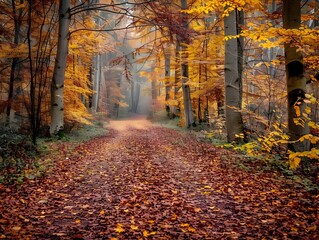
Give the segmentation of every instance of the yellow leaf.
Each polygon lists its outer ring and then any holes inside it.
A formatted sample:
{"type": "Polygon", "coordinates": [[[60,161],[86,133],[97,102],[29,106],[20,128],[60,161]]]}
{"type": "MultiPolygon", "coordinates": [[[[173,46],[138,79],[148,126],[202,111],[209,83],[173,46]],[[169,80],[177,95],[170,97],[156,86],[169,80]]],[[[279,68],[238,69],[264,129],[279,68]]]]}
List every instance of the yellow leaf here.
{"type": "Polygon", "coordinates": [[[297,157],[294,157],[290,162],[290,168],[292,169],[296,169],[299,165],[301,161],[301,158],[297,157]]]}
{"type": "Polygon", "coordinates": [[[2,234],[1,236],[0,234],[0,239],[5,239],[6,237],[6,235],[2,234]]]}
{"type": "Polygon", "coordinates": [[[196,232],[195,228],[194,228],[190,226],[186,229],[190,232],[194,232],[192,233],[196,232]]]}
{"type": "Polygon", "coordinates": [[[104,215],[105,213],[105,211],[103,209],[101,212],[100,210],[100,215],[104,215]]]}
{"type": "Polygon", "coordinates": [[[181,223],[180,226],[183,227],[189,227],[189,224],[187,223],[181,223]]]}
{"type": "Polygon", "coordinates": [[[124,229],[122,224],[117,224],[117,227],[115,228],[114,229],[115,232],[120,233],[125,232],[125,229],[124,229]]]}
{"type": "Polygon", "coordinates": [[[143,236],[146,237],[148,237],[152,235],[155,235],[157,233],[155,231],[151,232],[149,232],[146,230],[143,231],[143,236]]]}
{"type": "Polygon", "coordinates": [[[74,222],[77,223],[79,223],[77,224],[81,223],[81,220],[78,219],[74,222]]]}
{"type": "Polygon", "coordinates": [[[132,225],[129,227],[133,230],[138,230],[138,226],[132,225]]]}

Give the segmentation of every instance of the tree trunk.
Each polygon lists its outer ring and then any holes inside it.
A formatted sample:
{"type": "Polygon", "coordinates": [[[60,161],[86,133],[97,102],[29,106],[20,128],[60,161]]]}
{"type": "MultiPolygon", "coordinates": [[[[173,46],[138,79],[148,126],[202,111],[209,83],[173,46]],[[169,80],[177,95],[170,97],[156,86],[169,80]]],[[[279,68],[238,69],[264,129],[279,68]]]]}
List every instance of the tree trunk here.
{"type": "MultiPolygon", "coordinates": [[[[91,108],[93,112],[97,112],[98,110],[99,92],[100,88],[101,76],[101,56],[98,52],[94,60],[95,69],[92,89],[93,90],[92,103],[92,108],[91,108]]],[[[96,17],[95,19],[97,27],[99,28],[101,24],[101,19],[100,17],[96,17]]],[[[97,0],[96,3],[100,2],[97,0]]],[[[94,2],[93,0],[92,5],[94,2]]],[[[90,4],[89,2],[88,4],[90,4]]]]}
{"type": "Polygon", "coordinates": [[[173,107],[173,115],[175,116],[179,116],[180,104],[178,98],[178,93],[180,89],[180,85],[181,73],[180,66],[181,68],[180,57],[180,43],[178,37],[176,37],[175,55],[175,74],[174,93],[174,101],[175,99],[178,103],[178,105],[173,107]]]}
{"type": "Polygon", "coordinates": [[[140,94],[140,84],[138,82],[132,81],[131,81],[131,112],[133,113],[137,113],[138,106],[139,102],[140,94]]]}
{"type": "Polygon", "coordinates": [[[193,116],[192,107],[191,102],[190,89],[189,85],[187,83],[189,74],[188,71],[188,64],[184,62],[183,62],[181,67],[182,69],[182,83],[183,97],[184,109],[185,121],[185,125],[186,127],[190,127],[194,125],[195,124],[193,116]]]}
{"type": "MultiPolygon", "coordinates": [[[[319,103],[317,102],[313,104],[311,104],[311,121],[315,122],[319,122],[319,103]]],[[[315,79],[316,77],[317,81],[312,81],[311,85],[311,92],[312,92],[314,97],[318,100],[319,98],[319,74],[318,72],[315,76],[315,79]]],[[[316,4],[315,9],[314,9],[316,14],[315,15],[316,18],[313,23],[312,28],[315,28],[319,26],[319,0],[315,0],[316,4]]],[[[317,54],[319,54],[319,51],[317,51],[317,54]]]]}
{"type": "Polygon", "coordinates": [[[135,86],[135,90],[134,105],[134,113],[137,113],[138,106],[140,97],[140,93],[141,87],[139,83],[137,82],[135,86]]]}
{"type": "Polygon", "coordinates": [[[97,112],[98,110],[98,105],[99,93],[99,89],[101,77],[101,55],[99,54],[97,54],[95,61],[95,70],[93,82],[93,89],[92,104],[92,108],[93,112],[97,112]]]}
{"type": "MultiPolygon", "coordinates": [[[[118,96],[116,96],[116,102],[114,104],[113,113],[113,117],[115,118],[119,118],[120,104],[121,98],[118,96]]],[[[118,72],[116,72],[115,84],[116,84],[117,89],[120,89],[121,87],[122,75],[118,72]]]]}
{"type": "MultiPolygon", "coordinates": [[[[241,113],[242,97],[242,81],[241,77],[242,65],[242,51],[239,47],[240,43],[240,40],[233,38],[225,42],[225,106],[226,124],[227,136],[228,142],[241,141],[241,138],[237,137],[244,133],[242,117],[241,113]]],[[[238,20],[237,16],[238,12],[237,10],[233,10],[229,15],[224,18],[225,36],[234,36],[238,34],[238,20]]]]}
{"type": "Polygon", "coordinates": [[[136,82],[132,81],[130,83],[130,90],[131,106],[131,112],[134,113],[135,113],[135,104],[134,106],[135,102],[135,98],[134,100],[135,94],[134,95],[135,87],[135,83],[136,82]]]}
{"type": "MultiPolygon", "coordinates": [[[[13,58],[11,66],[10,76],[9,85],[8,99],[7,103],[6,116],[6,125],[9,126],[10,124],[10,114],[11,112],[14,95],[14,84],[19,74],[19,68],[21,67],[20,60],[19,58],[13,58]]],[[[12,8],[14,24],[14,44],[17,45],[19,44],[21,40],[21,35],[20,37],[21,31],[22,10],[21,8],[17,10],[16,7],[15,0],[12,0],[12,8]]],[[[22,3],[22,0],[20,0],[20,3],[22,3]]]]}
{"type": "Polygon", "coordinates": [[[68,49],[69,37],[70,15],[70,0],[60,0],[59,11],[59,25],[57,53],[54,69],[53,78],[51,86],[51,119],[50,134],[53,135],[59,133],[64,127],[64,84],[65,74],[67,62],[68,49]]]}
{"type": "MultiPolygon", "coordinates": [[[[187,44],[187,39],[184,37],[183,41],[181,45],[181,64],[182,82],[183,100],[184,106],[185,126],[188,127],[194,126],[196,125],[194,120],[191,101],[190,87],[188,83],[187,83],[189,79],[188,62],[187,63],[188,58],[187,47],[184,45],[187,44]]],[[[188,22],[186,16],[184,16],[182,25],[185,30],[185,33],[188,29],[188,22]]],[[[182,10],[186,10],[187,8],[187,0],[181,0],[181,6],[182,10]]]]}
{"type": "Polygon", "coordinates": [[[19,59],[20,58],[13,58],[11,66],[10,76],[9,87],[8,97],[6,113],[6,126],[10,126],[10,115],[12,107],[14,92],[14,85],[16,77],[16,72],[17,66],[19,59]]]}
{"type": "MultiPolygon", "coordinates": [[[[151,88],[152,98],[152,107],[150,115],[151,118],[153,118],[156,111],[157,99],[157,82],[155,76],[152,76],[151,88]]],[[[155,65],[154,68],[152,69],[155,69],[155,65]]]]}
{"type": "MultiPolygon", "coordinates": [[[[303,57],[301,53],[302,52],[298,52],[296,47],[292,47],[290,43],[286,43],[284,47],[285,49],[285,61],[286,73],[288,104],[288,129],[290,137],[290,140],[294,141],[297,140],[304,135],[309,133],[309,128],[306,121],[303,126],[296,124],[295,120],[302,117],[302,113],[305,107],[305,103],[302,101],[305,97],[306,89],[306,79],[304,76],[304,72],[303,57]],[[300,112],[295,110],[299,108],[300,112]]],[[[285,29],[297,29],[300,27],[301,19],[301,0],[283,0],[283,23],[285,29]]],[[[308,141],[307,141],[290,144],[289,148],[293,151],[300,152],[306,151],[310,149],[310,145],[308,141]]]]}
{"type": "MultiPolygon", "coordinates": [[[[170,53],[167,53],[166,51],[165,56],[165,95],[166,109],[168,117],[171,118],[172,114],[172,109],[169,103],[170,97],[171,88],[170,77],[171,76],[170,69],[170,53]]],[[[169,50],[170,49],[166,50],[169,51],[169,50]]],[[[165,49],[164,50],[165,52],[165,49]]]]}

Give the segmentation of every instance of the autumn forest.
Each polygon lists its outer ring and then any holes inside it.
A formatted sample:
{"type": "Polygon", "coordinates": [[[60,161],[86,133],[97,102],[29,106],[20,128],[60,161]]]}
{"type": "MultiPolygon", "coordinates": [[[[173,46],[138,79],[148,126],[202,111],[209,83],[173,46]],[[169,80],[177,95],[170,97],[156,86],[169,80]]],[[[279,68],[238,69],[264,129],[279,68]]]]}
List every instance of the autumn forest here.
{"type": "Polygon", "coordinates": [[[0,0],[0,239],[319,239],[319,0],[0,0]]]}

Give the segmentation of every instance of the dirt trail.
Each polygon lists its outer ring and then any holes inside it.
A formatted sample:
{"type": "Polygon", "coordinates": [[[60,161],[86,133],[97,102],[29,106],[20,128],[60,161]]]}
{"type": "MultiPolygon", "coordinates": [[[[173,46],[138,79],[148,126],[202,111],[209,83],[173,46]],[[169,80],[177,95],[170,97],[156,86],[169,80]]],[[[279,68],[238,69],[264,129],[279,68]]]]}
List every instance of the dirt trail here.
{"type": "Polygon", "coordinates": [[[16,239],[172,239],[318,239],[319,224],[318,219],[318,199],[283,179],[275,173],[260,173],[253,171],[247,172],[234,167],[238,159],[234,159],[233,152],[216,148],[211,145],[197,141],[190,135],[155,126],[141,117],[124,121],[112,121],[107,127],[111,130],[107,136],[92,140],[77,147],[73,153],[62,157],[57,163],[55,171],[44,178],[29,182],[17,190],[7,189],[1,193],[0,237],[16,239]]]}

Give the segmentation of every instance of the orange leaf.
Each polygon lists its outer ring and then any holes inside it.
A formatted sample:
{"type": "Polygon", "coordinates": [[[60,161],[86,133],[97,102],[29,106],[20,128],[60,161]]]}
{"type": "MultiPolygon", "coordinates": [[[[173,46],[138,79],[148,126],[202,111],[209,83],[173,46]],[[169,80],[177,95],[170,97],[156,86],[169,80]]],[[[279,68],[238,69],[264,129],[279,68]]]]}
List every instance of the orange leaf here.
{"type": "Polygon", "coordinates": [[[117,224],[117,227],[115,228],[114,229],[115,232],[120,233],[125,232],[125,229],[124,229],[122,224],[117,224]]]}

